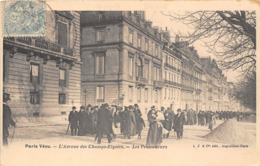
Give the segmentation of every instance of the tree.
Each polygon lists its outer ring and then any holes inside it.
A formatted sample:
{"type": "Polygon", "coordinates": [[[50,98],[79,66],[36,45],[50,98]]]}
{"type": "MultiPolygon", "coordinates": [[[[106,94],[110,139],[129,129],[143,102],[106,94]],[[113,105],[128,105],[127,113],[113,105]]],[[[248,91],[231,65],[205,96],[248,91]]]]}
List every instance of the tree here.
{"type": "Polygon", "coordinates": [[[241,104],[247,108],[252,109],[250,110],[256,111],[256,72],[252,72],[252,73],[245,76],[244,79],[235,85],[234,93],[233,94],[235,98],[239,101],[240,101],[241,104]]]}
{"type": "Polygon", "coordinates": [[[256,67],[256,12],[254,11],[196,11],[194,12],[185,12],[184,14],[168,13],[162,13],[163,15],[168,16],[175,21],[180,21],[191,29],[191,32],[187,32],[186,34],[180,34],[180,37],[186,40],[191,44],[201,39],[209,49],[209,51],[219,58],[218,62],[223,69],[239,70],[245,75],[250,72],[255,71],[256,67]]]}

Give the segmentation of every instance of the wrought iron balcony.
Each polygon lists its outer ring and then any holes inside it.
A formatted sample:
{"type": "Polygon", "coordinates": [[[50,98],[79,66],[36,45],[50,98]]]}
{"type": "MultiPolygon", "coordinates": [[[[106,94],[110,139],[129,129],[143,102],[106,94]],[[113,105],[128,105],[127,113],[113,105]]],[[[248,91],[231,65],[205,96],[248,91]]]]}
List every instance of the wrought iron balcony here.
{"type": "Polygon", "coordinates": [[[177,71],[176,68],[168,63],[165,63],[165,67],[167,67],[175,71],[177,71]]]}
{"type": "Polygon", "coordinates": [[[182,85],[182,88],[187,90],[194,91],[194,88],[186,85],[182,85]]]}
{"type": "Polygon", "coordinates": [[[201,89],[196,89],[195,92],[196,90],[196,94],[199,94],[197,95],[201,94],[201,89]]]}
{"type": "Polygon", "coordinates": [[[19,44],[21,44],[23,46],[32,46],[32,47],[41,49],[41,51],[44,50],[49,51],[54,53],[58,53],[64,55],[73,56],[73,49],[67,48],[69,47],[64,46],[54,43],[50,42],[40,38],[32,37],[7,37],[3,39],[7,42],[9,41],[12,42],[19,44]]]}
{"type": "Polygon", "coordinates": [[[140,88],[145,87],[146,83],[148,83],[148,80],[147,79],[140,76],[139,76],[137,77],[136,78],[136,83],[137,87],[142,87],[140,88]]]}
{"type": "Polygon", "coordinates": [[[163,88],[164,84],[162,81],[153,81],[153,86],[155,90],[159,90],[163,88]]]}

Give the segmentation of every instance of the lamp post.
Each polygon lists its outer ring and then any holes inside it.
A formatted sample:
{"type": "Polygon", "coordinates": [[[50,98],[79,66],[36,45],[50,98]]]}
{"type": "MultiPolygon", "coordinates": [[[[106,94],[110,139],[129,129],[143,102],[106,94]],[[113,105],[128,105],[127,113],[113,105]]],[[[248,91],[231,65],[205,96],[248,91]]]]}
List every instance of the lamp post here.
{"type": "Polygon", "coordinates": [[[122,108],[123,110],[123,105],[125,94],[122,94],[121,97],[122,104],[122,108]]]}
{"type": "Polygon", "coordinates": [[[84,110],[86,109],[86,103],[87,91],[85,88],[83,92],[84,92],[85,101],[84,110]]]}

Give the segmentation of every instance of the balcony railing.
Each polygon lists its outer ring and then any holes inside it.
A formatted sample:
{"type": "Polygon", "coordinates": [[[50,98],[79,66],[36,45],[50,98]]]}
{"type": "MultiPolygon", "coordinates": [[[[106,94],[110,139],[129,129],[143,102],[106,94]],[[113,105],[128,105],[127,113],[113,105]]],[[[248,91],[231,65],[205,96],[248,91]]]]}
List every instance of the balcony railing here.
{"type": "Polygon", "coordinates": [[[179,58],[181,58],[181,54],[175,51],[174,50],[167,47],[164,47],[165,50],[171,54],[179,58]]]}
{"type": "Polygon", "coordinates": [[[182,84],[168,80],[165,80],[165,83],[168,84],[180,87],[182,87],[182,84]]]}
{"type": "Polygon", "coordinates": [[[196,89],[195,92],[196,90],[196,94],[201,94],[201,89],[196,89]]]}
{"type": "Polygon", "coordinates": [[[73,56],[73,49],[67,48],[69,47],[64,46],[54,43],[47,41],[43,39],[38,38],[26,37],[8,37],[3,39],[7,40],[12,41],[19,43],[25,44],[31,46],[42,49],[66,55],[73,56]]]}
{"type": "Polygon", "coordinates": [[[136,78],[136,85],[139,87],[143,87],[147,84],[145,83],[148,83],[148,80],[147,79],[140,76],[139,76],[137,77],[136,78]]]}
{"type": "Polygon", "coordinates": [[[164,83],[160,81],[153,81],[153,87],[156,89],[162,89],[164,85],[164,83]]]}
{"type": "Polygon", "coordinates": [[[176,71],[176,68],[168,63],[165,63],[165,67],[167,67],[171,69],[176,71]]]}
{"type": "Polygon", "coordinates": [[[194,88],[186,85],[182,85],[182,88],[188,90],[193,91],[194,89],[194,88]]]}

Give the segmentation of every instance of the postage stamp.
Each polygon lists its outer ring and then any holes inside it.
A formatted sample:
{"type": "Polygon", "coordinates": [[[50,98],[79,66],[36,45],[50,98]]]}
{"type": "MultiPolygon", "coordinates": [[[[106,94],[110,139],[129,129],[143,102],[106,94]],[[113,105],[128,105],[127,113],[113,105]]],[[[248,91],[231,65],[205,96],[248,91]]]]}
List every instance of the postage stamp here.
{"type": "Polygon", "coordinates": [[[46,10],[45,5],[43,2],[37,1],[18,1],[14,2],[5,2],[4,7],[4,36],[44,36],[46,31],[45,27],[46,21],[46,10]]]}

